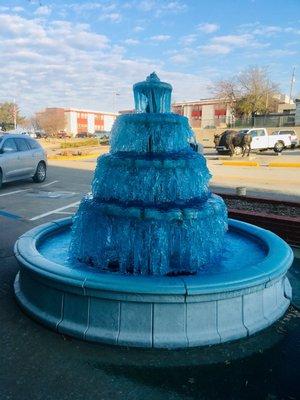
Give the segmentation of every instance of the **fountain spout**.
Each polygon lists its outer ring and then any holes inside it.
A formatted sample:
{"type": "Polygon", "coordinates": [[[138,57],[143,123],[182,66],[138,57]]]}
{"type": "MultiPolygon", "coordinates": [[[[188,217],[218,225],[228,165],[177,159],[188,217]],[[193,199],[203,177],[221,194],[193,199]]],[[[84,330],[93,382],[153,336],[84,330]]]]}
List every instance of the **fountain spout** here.
{"type": "Polygon", "coordinates": [[[147,77],[145,81],[136,83],[133,87],[134,95],[135,107],[136,113],[171,113],[171,97],[172,87],[169,83],[161,82],[160,80],[155,72],[153,72],[147,77]]]}

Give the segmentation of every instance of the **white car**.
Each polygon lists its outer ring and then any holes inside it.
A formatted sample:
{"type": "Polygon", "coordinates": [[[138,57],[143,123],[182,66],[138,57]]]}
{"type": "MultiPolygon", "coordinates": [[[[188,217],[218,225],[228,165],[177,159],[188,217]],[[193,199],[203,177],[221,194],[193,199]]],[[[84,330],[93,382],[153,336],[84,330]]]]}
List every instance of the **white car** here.
{"type": "Polygon", "coordinates": [[[36,139],[37,137],[36,133],[34,132],[19,128],[16,128],[16,129],[5,132],[7,134],[17,134],[30,136],[32,138],[36,139]]]}

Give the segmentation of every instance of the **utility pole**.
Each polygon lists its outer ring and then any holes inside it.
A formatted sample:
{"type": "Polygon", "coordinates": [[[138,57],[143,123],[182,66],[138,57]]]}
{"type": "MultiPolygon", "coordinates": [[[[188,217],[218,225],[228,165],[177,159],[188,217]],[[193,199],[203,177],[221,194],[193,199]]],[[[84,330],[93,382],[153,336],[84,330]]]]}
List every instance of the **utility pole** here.
{"type": "Polygon", "coordinates": [[[16,106],[16,102],[14,98],[13,103],[13,114],[14,126],[15,131],[17,127],[17,117],[16,106]]]}
{"type": "Polygon", "coordinates": [[[291,81],[290,87],[289,102],[292,100],[293,87],[295,82],[295,67],[294,65],[293,69],[291,81]]]}
{"type": "Polygon", "coordinates": [[[117,112],[117,96],[121,96],[119,95],[121,94],[116,91],[114,91],[113,94],[113,112],[117,112]]]}

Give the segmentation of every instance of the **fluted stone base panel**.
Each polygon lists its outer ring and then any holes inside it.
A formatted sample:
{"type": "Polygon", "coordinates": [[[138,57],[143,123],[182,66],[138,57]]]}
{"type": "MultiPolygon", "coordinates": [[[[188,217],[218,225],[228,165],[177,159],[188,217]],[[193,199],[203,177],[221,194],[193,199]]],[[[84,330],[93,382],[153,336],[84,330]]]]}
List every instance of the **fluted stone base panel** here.
{"type": "Polygon", "coordinates": [[[20,264],[20,270],[16,277],[14,286],[16,298],[20,305],[30,316],[59,333],[67,334],[83,340],[119,345],[152,348],[183,348],[220,343],[248,336],[268,326],[282,316],[290,304],[291,288],[286,273],[293,260],[292,250],[282,240],[272,233],[239,221],[229,220],[230,228],[255,237],[264,243],[268,250],[266,258],[260,263],[241,270],[205,276],[173,277],[133,276],[95,272],[70,266],[57,264],[43,257],[39,251],[39,244],[48,237],[71,227],[71,218],[40,226],[24,234],[15,244],[15,254],[20,264]]]}
{"type": "Polygon", "coordinates": [[[225,293],[216,296],[212,294],[210,300],[205,296],[204,302],[197,295],[197,301],[191,296],[163,296],[163,298],[149,299],[147,295],[141,295],[133,301],[120,300],[117,292],[114,299],[108,299],[99,292],[97,298],[83,293],[70,293],[66,290],[59,290],[53,286],[51,281],[39,281],[25,269],[17,274],[15,282],[15,292],[18,302],[25,311],[37,320],[60,333],[71,335],[80,339],[118,345],[152,348],[181,348],[220,343],[241,338],[259,331],[271,324],[283,315],[289,305],[290,301],[285,295],[284,284],[287,278],[282,277],[268,288],[264,287],[252,288],[253,292],[246,290],[244,294],[239,291],[230,293],[230,297],[225,293]]]}

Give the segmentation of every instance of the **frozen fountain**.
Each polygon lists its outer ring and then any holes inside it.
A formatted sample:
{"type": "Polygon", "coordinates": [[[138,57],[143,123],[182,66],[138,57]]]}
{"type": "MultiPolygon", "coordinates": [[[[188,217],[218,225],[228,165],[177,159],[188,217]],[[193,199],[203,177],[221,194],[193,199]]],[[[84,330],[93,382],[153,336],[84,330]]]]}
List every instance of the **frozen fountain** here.
{"type": "Polygon", "coordinates": [[[92,193],[84,197],[73,219],[67,218],[42,225],[20,236],[15,246],[15,253],[21,267],[15,281],[15,293],[20,306],[34,318],[60,333],[68,334],[82,339],[113,344],[144,347],[182,348],[223,342],[247,336],[268,326],[282,316],[290,303],[291,289],[286,273],[293,260],[291,248],[275,234],[252,225],[227,219],[227,211],[222,199],[211,193],[208,187],[210,176],[204,156],[192,150],[190,143],[194,135],[185,117],[170,113],[172,85],[162,82],[154,72],[145,81],[133,85],[136,113],[119,116],[113,127],[110,154],[99,157],[92,185],[92,193]]]}

